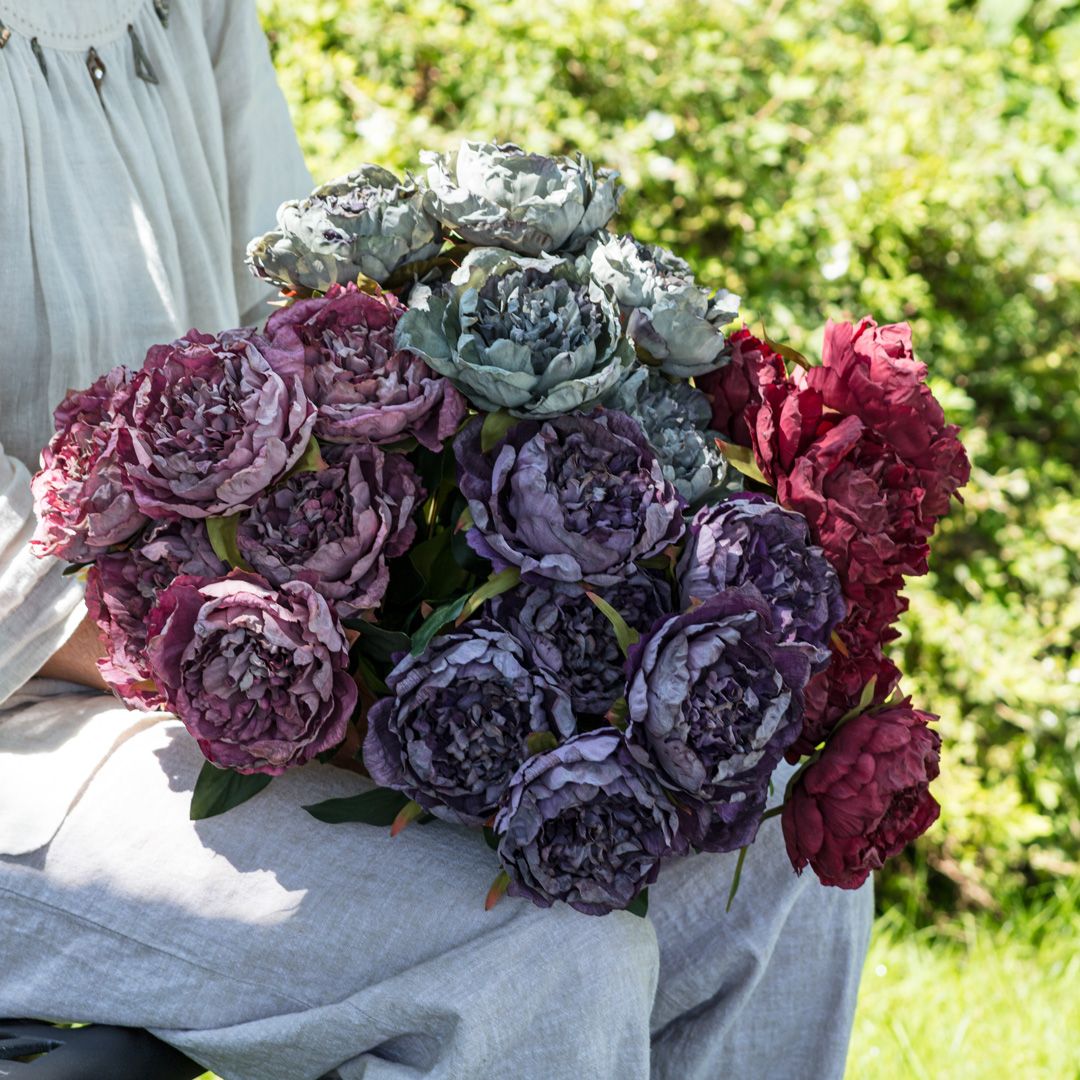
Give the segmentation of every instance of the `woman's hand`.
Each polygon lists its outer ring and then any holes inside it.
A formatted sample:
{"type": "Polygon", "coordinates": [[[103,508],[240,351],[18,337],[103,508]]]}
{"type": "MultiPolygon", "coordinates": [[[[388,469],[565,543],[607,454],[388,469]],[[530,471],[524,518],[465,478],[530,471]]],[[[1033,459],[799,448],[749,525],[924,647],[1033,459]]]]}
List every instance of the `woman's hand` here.
{"type": "Polygon", "coordinates": [[[65,680],[104,691],[109,690],[95,663],[105,652],[97,627],[87,615],[74,633],[36,673],[42,677],[65,680]]]}

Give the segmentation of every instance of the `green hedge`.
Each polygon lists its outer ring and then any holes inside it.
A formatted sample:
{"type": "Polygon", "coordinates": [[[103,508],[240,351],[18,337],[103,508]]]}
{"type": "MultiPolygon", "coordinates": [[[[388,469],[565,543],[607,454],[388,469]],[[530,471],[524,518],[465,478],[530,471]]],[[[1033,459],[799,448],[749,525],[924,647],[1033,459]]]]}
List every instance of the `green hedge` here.
{"type": "Polygon", "coordinates": [[[939,788],[942,821],[882,883],[881,901],[922,922],[964,907],[1016,907],[1039,880],[1077,872],[1080,716],[1080,494],[1075,476],[1080,442],[1080,108],[1080,7],[1057,0],[986,0],[973,6],[934,0],[785,0],[754,4],[725,0],[498,0],[484,4],[443,0],[260,0],[266,28],[309,162],[320,179],[368,160],[414,169],[418,148],[447,148],[462,136],[509,139],[540,151],[580,150],[620,170],[629,189],[621,225],[686,255],[702,278],[742,293],[748,318],[801,348],[816,348],[825,318],[873,313],[880,321],[908,320],[947,412],[964,427],[975,470],[965,501],[938,538],[932,576],[914,585],[900,653],[917,704],[940,713],[947,746],[939,788]]]}

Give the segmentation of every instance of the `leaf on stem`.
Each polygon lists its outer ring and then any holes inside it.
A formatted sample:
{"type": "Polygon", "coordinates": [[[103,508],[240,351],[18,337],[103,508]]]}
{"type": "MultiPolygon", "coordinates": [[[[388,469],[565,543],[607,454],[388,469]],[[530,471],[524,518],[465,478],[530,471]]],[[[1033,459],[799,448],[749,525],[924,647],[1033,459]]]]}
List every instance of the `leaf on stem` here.
{"type": "Polygon", "coordinates": [[[741,848],[732,881],[725,911],[730,912],[734,900],[740,883],[744,863],[748,847],[748,845],[741,848]]]}
{"type": "Polygon", "coordinates": [[[230,769],[221,768],[208,761],[202,767],[193,791],[189,814],[190,820],[201,820],[222,814],[250,799],[269,784],[273,777],[265,774],[242,774],[230,769]]]}
{"type": "Polygon", "coordinates": [[[401,810],[410,800],[402,793],[386,788],[378,788],[350,797],[336,798],[302,807],[317,820],[332,824],[355,822],[384,827],[392,824],[401,810]]]}
{"type": "Polygon", "coordinates": [[[757,464],[751,449],[716,438],[715,443],[731,466],[748,478],[767,486],[771,486],[760,470],[757,464]]]}
{"type": "Polygon", "coordinates": [[[638,631],[628,626],[625,620],[613,606],[594,592],[586,589],[586,595],[608,620],[614,629],[618,645],[624,656],[628,653],[629,648],[640,640],[640,635],[638,631]]]}
{"type": "Polygon", "coordinates": [[[482,426],[480,439],[482,452],[486,454],[494,448],[519,421],[519,418],[512,416],[507,410],[499,410],[485,416],[482,426]]]}

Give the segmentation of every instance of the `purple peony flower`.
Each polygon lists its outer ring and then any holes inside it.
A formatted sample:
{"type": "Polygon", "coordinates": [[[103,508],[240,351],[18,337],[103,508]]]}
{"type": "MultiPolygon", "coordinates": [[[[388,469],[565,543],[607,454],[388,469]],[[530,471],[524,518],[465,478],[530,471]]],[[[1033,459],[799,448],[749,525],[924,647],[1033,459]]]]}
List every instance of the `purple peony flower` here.
{"type": "Polygon", "coordinates": [[[209,579],[226,574],[227,568],[213,551],[203,522],[184,520],[154,523],[125,550],[100,556],[87,574],[86,607],[99,629],[107,654],[97,663],[104,679],[129,707],[150,709],[164,706],[165,698],[153,680],[146,653],[147,618],[160,593],[182,574],[209,579]]]}
{"type": "Polygon", "coordinates": [[[286,358],[249,330],[230,331],[214,337],[191,330],[184,339],[149,349],[143,368],[134,376],[130,427],[136,463],[129,468],[139,507],[152,518],[199,518],[232,514],[249,507],[264,490],[283,477],[305,452],[317,415],[297,378],[281,374],[286,358]]]}
{"type": "Polygon", "coordinates": [[[550,732],[563,739],[574,732],[575,722],[569,699],[553,674],[541,665],[526,647],[502,627],[485,618],[434,640],[420,657],[405,655],[386,679],[393,696],[381,699],[370,709],[363,751],[364,763],[375,782],[403,792],[437,816],[471,825],[483,824],[493,814],[512,773],[529,754],[526,737],[535,732],[550,732]]]}
{"type": "Polygon", "coordinates": [[[321,441],[393,443],[411,436],[430,450],[440,451],[443,441],[456,431],[467,410],[466,401],[447,380],[435,374],[415,352],[394,349],[395,327],[406,309],[392,294],[370,295],[351,284],[331,286],[325,297],[300,301],[271,315],[266,328],[267,336],[292,359],[279,370],[302,377],[306,393],[319,409],[314,433],[321,441]]]}
{"type": "MultiPolygon", "coordinates": [[[[579,586],[552,583],[543,585],[524,584],[495,598],[488,609],[491,618],[508,628],[519,639],[526,643],[567,689],[576,713],[603,714],[624,691],[624,660],[610,622],[579,586]]],[[[671,590],[661,578],[640,571],[602,592],[602,597],[620,613],[630,627],[643,632],[672,608],[671,590]]]]}
{"type": "Polygon", "coordinates": [[[241,772],[277,775],[342,742],[359,693],[348,669],[348,642],[324,598],[308,584],[294,580],[276,591],[259,576],[235,570],[226,577],[214,581],[181,576],[162,594],[149,616],[148,628],[150,668],[170,707],[185,724],[210,762],[241,772]]]}
{"type": "Polygon", "coordinates": [[[750,843],[756,834],[772,771],[802,728],[803,690],[811,672],[805,649],[777,640],[769,607],[755,590],[732,590],[720,593],[690,611],[664,620],[630,649],[627,664],[628,739],[647,748],[665,782],[707,810],[711,819],[690,838],[704,850],[725,851],[750,843]]]}
{"type": "Polygon", "coordinates": [[[238,550],[251,568],[279,587],[292,579],[307,581],[332,603],[339,617],[347,618],[379,606],[389,583],[387,559],[403,554],[410,546],[417,530],[411,516],[425,496],[412,465],[400,454],[386,454],[368,443],[326,449],[331,463],[321,471],[297,473],[259,498],[239,522],[237,533],[238,550]]]}
{"type": "Polygon", "coordinates": [[[801,514],[780,507],[765,494],[740,494],[698,512],[688,526],[686,545],[677,569],[683,607],[695,600],[705,600],[732,587],[752,586],[759,590],[772,607],[779,634],[784,640],[808,646],[814,671],[823,669],[830,661],[829,638],[846,613],[838,576],[820,548],[811,543],[808,524],[801,514]]]}
{"type": "Polygon", "coordinates": [[[132,537],[147,520],[135,503],[127,470],[131,452],[129,438],[120,418],[131,397],[130,373],[123,367],[115,367],[86,390],[69,392],[54,413],[55,433],[42,453],[42,468],[30,482],[39,523],[30,544],[36,556],[57,556],[72,562],[85,562],[132,537]]]}
{"type": "Polygon", "coordinates": [[[538,906],[548,907],[557,899],[586,914],[599,915],[626,908],[644,887],[656,880],[662,857],[685,852],[679,831],[679,814],[662,787],[644,752],[611,728],[603,728],[571,738],[561,746],[528,759],[513,776],[493,826],[499,838],[498,854],[511,880],[507,893],[529,899],[538,906]]]}
{"type": "Polygon", "coordinates": [[[488,455],[481,451],[482,418],[473,419],[455,441],[459,480],[475,525],[468,532],[468,543],[499,570],[518,565],[525,581],[585,582],[598,587],[610,587],[634,573],[634,561],[654,555],[681,537],[683,500],[666,478],[638,423],[617,411],[597,410],[588,415],[570,414],[548,420],[519,422],[488,455]]]}

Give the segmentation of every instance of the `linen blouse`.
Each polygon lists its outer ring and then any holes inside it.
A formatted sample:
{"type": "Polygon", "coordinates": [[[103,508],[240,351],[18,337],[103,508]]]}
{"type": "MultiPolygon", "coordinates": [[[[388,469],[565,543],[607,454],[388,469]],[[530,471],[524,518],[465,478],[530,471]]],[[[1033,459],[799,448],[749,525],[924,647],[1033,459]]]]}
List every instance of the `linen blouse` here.
{"type": "Polygon", "coordinates": [[[28,480],[52,431],[51,412],[69,388],[85,386],[119,362],[137,368],[149,344],[169,342],[193,327],[212,332],[262,320],[270,290],[242,265],[246,242],[273,226],[277,204],[312,187],[251,0],[0,0],[0,554],[0,704],[27,681],[70,634],[83,615],[82,585],[53,560],[33,557],[26,546],[34,526],[28,480]]]}

